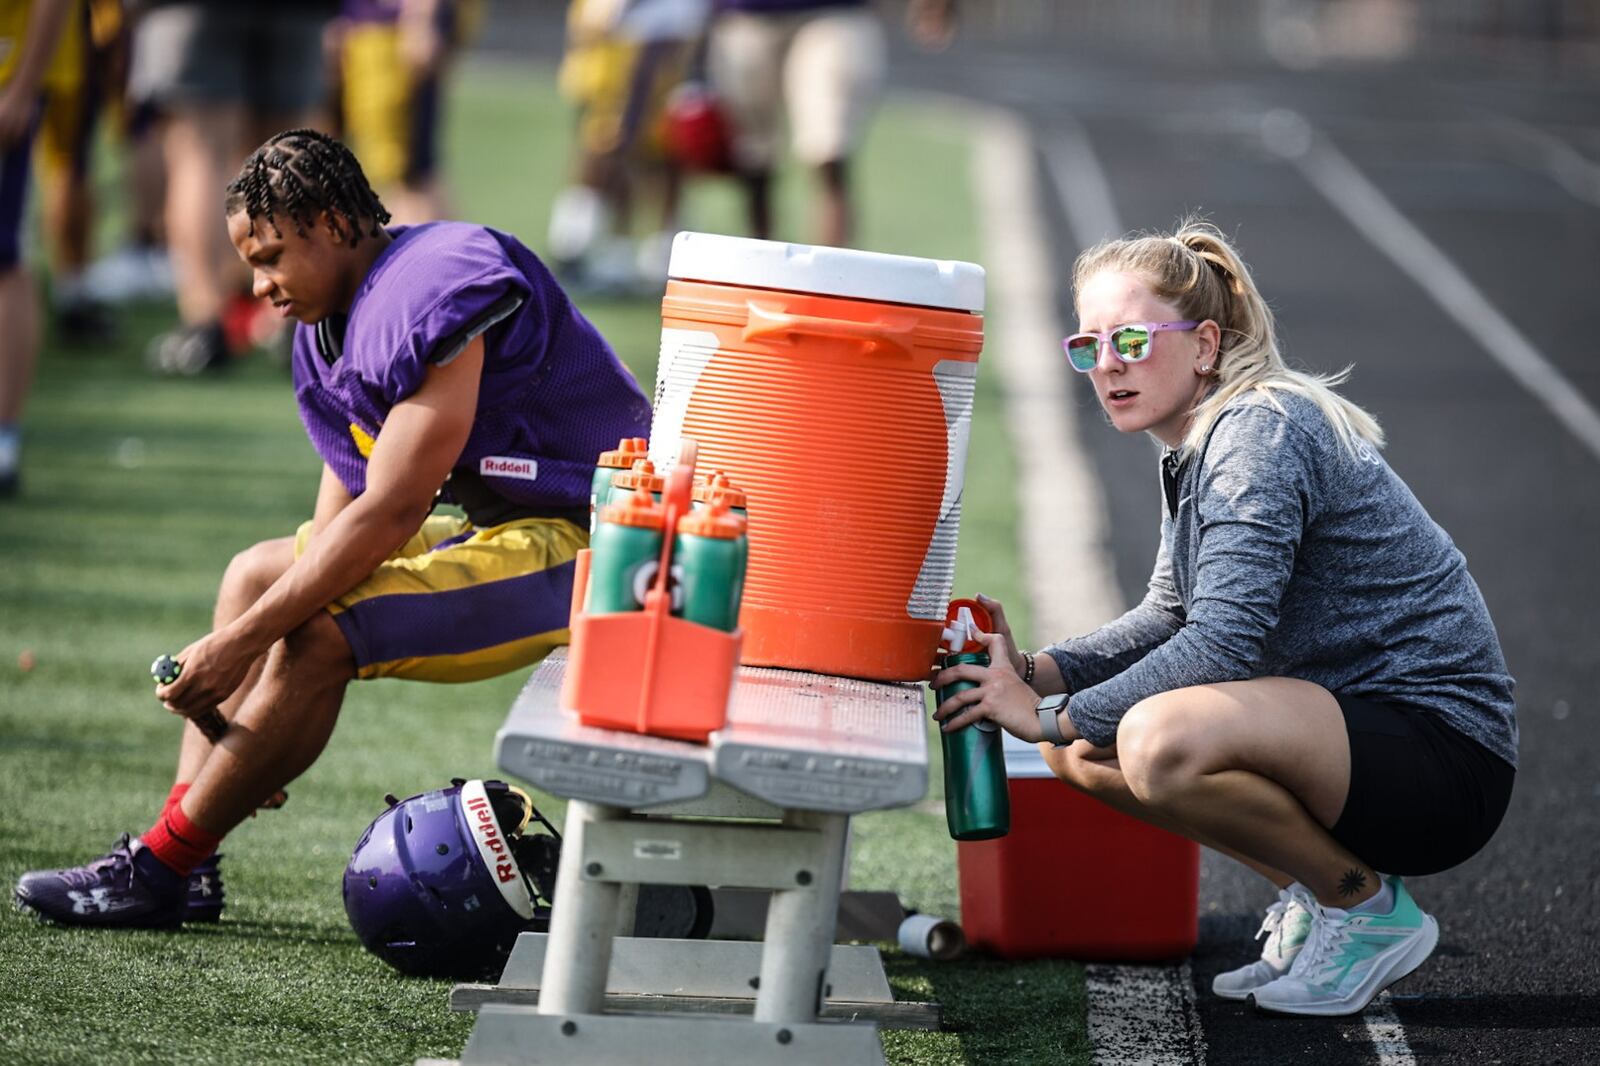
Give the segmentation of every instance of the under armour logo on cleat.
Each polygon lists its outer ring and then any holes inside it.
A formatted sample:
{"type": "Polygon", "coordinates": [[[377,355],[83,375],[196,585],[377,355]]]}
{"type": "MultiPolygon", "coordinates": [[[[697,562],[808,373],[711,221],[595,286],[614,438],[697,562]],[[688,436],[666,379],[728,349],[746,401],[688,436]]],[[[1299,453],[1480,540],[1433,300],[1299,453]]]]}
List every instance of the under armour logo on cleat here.
{"type": "Polygon", "coordinates": [[[68,898],[72,900],[74,913],[84,915],[99,913],[108,913],[127,908],[134,904],[133,900],[120,900],[109,896],[109,890],[102,888],[94,888],[87,894],[76,891],[68,891],[68,898]]]}

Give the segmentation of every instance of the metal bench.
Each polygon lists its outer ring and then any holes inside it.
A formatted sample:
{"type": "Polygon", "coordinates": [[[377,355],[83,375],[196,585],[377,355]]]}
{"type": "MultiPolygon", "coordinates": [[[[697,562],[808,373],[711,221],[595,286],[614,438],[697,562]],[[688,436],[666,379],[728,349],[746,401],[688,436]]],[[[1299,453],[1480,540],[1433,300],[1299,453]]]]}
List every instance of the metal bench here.
{"type": "Polygon", "coordinates": [[[584,726],[559,704],[566,657],[558,653],[539,666],[518,697],[495,742],[499,768],[569,802],[550,931],[520,937],[498,985],[457,988],[480,1013],[460,1062],[626,1064],[782,1063],[882,1064],[876,1022],[928,1026],[928,1004],[894,1005],[876,948],[833,944],[850,815],[915,803],[927,790],[927,744],[922,687],[761,668],[741,667],[725,726],[703,745],[584,726]],[[643,883],[719,885],[772,890],[763,941],[646,940],[618,934],[633,892],[643,883]]]}

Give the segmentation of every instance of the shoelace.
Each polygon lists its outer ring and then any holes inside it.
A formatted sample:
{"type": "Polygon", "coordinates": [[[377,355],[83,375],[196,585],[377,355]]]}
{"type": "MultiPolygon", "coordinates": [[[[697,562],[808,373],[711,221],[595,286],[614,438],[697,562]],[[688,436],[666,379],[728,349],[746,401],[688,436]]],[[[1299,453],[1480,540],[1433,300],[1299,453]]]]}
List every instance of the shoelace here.
{"type": "Polygon", "coordinates": [[[1320,905],[1312,901],[1311,913],[1312,920],[1307,939],[1291,970],[1294,975],[1309,981],[1314,979],[1338,948],[1349,940],[1348,924],[1342,916],[1329,915],[1320,905]]]}
{"type": "Polygon", "coordinates": [[[115,887],[124,887],[131,882],[133,868],[128,834],[122,834],[110,853],[81,867],[63,871],[62,880],[74,889],[88,888],[109,879],[115,887]]]}
{"type": "Polygon", "coordinates": [[[1280,931],[1288,909],[1289,897],[1286,892],[1280,892],[1280,899],[1268,906],[1263,922],[1253,938],[1260,941],[1265,936],[1268,942],[1264,945],[1263,952],[1273,950],[1273,939],[1280,931]]]}

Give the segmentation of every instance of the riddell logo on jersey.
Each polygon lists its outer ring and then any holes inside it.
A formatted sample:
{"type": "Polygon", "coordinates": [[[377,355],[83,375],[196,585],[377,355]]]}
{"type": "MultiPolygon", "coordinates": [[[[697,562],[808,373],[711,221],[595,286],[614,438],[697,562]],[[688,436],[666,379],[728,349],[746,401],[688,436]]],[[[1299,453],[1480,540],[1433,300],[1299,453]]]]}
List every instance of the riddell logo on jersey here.
{"type": "Polygon", "coordinates": [[[508,478],[527,480],[535,480],[537,475],[537,462],[531,459],[496,456],[487,456],[480,460],[480,474],[508,478]]]}

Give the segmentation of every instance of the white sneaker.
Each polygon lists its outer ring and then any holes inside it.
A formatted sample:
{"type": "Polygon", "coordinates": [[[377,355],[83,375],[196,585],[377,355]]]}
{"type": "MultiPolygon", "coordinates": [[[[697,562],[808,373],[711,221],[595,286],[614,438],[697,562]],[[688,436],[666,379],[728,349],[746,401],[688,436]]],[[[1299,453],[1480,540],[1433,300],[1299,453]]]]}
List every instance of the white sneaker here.
{"type": "Polygon", "coordinates": [[[1398,877],[1387,878],[1394,892],[1394,905],[1389,914],[1354,913],[1313,903],[1311,930],[1301,951],[1286,974],[1250,993],[1256,1008],[1279,1013],[1331,1016],[1359,1013],[1382,991],[1413,971],[1429,956],[1439,940],[1437,922],[1418,907],[1398,877]]]}
{"type": "Polygon", "coordinates": [[[157,301],[170,298],[174,292],[174,279],[169,258],[164,249],[127,245],[91,264],[83,278],[85,294],[98,302],[116,305],[137,301],[157,301]]]}
{"type": "Polygon", "coordinates": [[[1271,982],[1286,973],[1300,952],[1309,932],[1312,920],[1311,907],[1316,904],[1308,891],[1296,881],[1287,889],[1280,890],[1278,900],[1269,906],[1255,939],[1266,938],[1260,958],[1243,967],[1217,975],[1212,982],[1212,992],[1221,998],[1244,1000],[1250,992],[1271,982]]]}

